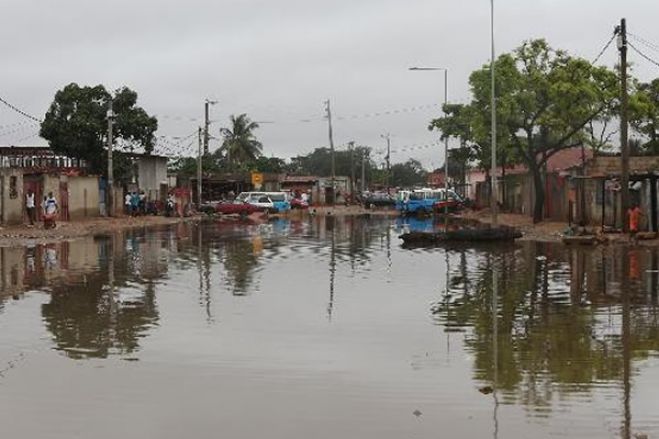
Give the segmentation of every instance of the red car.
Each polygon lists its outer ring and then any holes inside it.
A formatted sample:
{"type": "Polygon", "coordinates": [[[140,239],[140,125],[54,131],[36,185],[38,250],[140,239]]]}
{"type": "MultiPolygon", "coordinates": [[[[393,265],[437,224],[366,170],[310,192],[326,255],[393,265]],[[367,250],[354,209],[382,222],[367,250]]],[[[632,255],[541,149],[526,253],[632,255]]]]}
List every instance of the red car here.
{"type": "Polygon", "coordinates": [[[433,210],[436,212],[443,213],[448,206],[448,212],[453,212],[463,207],[463,203],[459,200],[454,199],[450,197],[448,201],[442,200],[437,202],[433,204],[433,210]]]}
{"type": "Polygon", "coordinates": [[[218,203],[215,207],[216,212],[222,214],[232,214],[249,215],[256,212],[261,212],[265,209],[246,203],[233,203],[230,202],[226,203],[218,203]]]}
{"type": "Polygon", "coordinates": [[[295,198],[290,201],[291,210],[292,209],[308,209],[309,205],[307,201],[303,200],[300,198],[295,198]]]}

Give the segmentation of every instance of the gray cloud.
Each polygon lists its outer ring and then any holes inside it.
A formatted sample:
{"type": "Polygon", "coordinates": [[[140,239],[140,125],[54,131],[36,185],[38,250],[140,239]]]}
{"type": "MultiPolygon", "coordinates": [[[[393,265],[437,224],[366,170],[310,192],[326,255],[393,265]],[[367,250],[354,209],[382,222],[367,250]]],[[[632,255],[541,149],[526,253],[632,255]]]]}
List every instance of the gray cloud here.
{"type": "MultiPolygon", "coordinates": [[[[323,101],[331,97],[335,115],[357,115],[441,102],[443,98],[442,74],[407,72],[409,65],[435,65],[449,68],[449,94],[452,101],[468,100],[468,74],[489,60],[489,1],[485,0],[362,0],[323,2],[316,0],[223,0],[219,1],[119,0],[104,2],[86,0],[2,0],[3,22],[0,50],[4,57],[0,78],[0,95],[33,114],[43,115],[56,90],[72,80],[82,84],[103,84],[112,88],[126,85],[138,91],[141,105],[160,117],[160,135],[184,135],[193,131],[199,123],[175,118],[201,118],[205,97],[220,101],[212,110],[215,134],[232,113],[246,112],[256,120],[276,122],[262,125],[260,133],[267,154],[290,156],[327,144],[326,123],[299,120],[322,117],[323,101]]],[[[530,37],[546,37],[552,45],[589,59],[595,56],[622,15],[628,18],[630,30],[659,44],[659,33],[653,23],[659,14],[659,3],[640,0],[622,2],[585,0],[579,2],[563,0],[498,1],[496,7],[497,52],[508,51],[530,37]]],[[[436,141],[437,134],[428,132],[426,126],[438,108],[368,118],[337,120],[335,130],[337,145],[353,141],[383,149],[382,132],[392,132],[394,148],[436,141]]],[[[438,166],[443,159],[440,146],[392,155],[396,162],[412,156],[421,159],[426,166],[438,166]]],[[[0,137],[0,143],[40,143],[37,137],[21,140],[35,131],[29,127],[0,137]]],[[[636,74],[645,80],[659,76],[659,69],[632,55],[636,74]]],[[[0,107],[0,126],[20,122],[21,117],[0,107]]],[[[602,60],[610,66],[615,62],[615,49],[611,49],[602,60]]]]}

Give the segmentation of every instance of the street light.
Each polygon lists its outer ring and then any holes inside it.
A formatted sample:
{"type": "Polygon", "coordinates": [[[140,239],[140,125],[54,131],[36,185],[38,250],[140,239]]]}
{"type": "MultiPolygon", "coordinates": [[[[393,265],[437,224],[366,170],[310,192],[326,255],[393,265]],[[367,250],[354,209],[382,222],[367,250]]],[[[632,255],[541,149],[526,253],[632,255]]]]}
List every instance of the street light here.
{"type": "Polygon", "coordinates": [[[491,64],[490,68],[491,72],[491,162],[491,199],[492,221],[492,226],[497,227],[498,223],[497,212],[498,208],[497,201],[496,151],[497,145],[496,134],[497,136],[496,123],[496,107],[495,84],[495,54],[494,31],[494,0],[491,0],[491,64]]]}
{"type": "MultiPolygon", "coordinates": [[[[446,200],[445,205],[445,215],[446,223],[448,220],[448,159],[449,161],[448,152],[448,136],[445,136],[444,142],[445,150],[445,164],[444,169],[445,175],[444,182],[445,196],[446,200]]],[[[444,71],[444,87],[445,91],[444,100],[444,105],[448,104],[448,69],[441,67],[411,67],[407,70],[414,71],[444,71]]]]}

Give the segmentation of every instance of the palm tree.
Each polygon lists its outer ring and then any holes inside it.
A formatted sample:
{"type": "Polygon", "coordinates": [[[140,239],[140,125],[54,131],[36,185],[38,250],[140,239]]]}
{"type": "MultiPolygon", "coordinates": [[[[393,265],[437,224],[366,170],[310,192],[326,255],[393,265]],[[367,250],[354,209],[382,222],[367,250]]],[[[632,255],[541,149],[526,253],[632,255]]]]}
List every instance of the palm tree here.
{"type": "Polygon", "coordinates": [[[255,137],[253,132],[259,127],[259,124],[253,121],[245,114],[241,114],[237,116],[231,115],[231,128],[222,128],[221,133],[223,141],[220,151],[226,156],[229,166],[237,165],[241,166],[254,161],[262,154],[263,145],[255,137]]]}

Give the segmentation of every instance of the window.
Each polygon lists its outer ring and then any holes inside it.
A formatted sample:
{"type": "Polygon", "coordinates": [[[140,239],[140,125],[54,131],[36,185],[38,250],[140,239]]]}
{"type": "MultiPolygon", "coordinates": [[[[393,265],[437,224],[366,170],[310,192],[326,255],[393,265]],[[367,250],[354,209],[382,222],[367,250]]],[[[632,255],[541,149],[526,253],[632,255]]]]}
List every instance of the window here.
{"type": "Polygon", "coordinates": [[[269,196],[272,201],[282,202],[286,201],[286,197],[285,194],[281,193],[283,194],[272,194],[269,196]]]}

